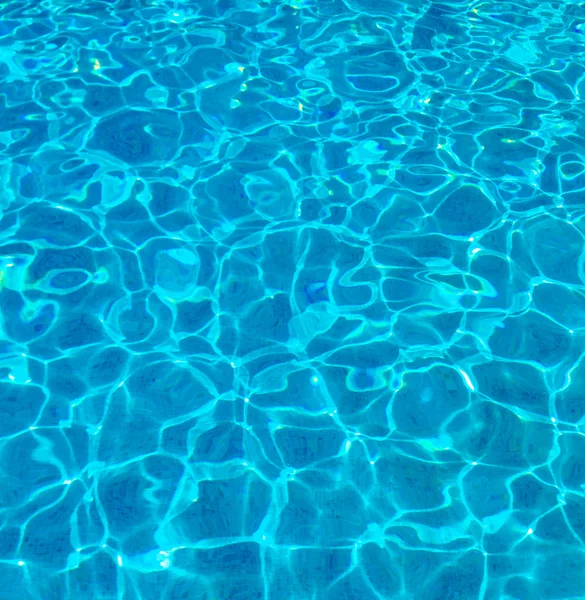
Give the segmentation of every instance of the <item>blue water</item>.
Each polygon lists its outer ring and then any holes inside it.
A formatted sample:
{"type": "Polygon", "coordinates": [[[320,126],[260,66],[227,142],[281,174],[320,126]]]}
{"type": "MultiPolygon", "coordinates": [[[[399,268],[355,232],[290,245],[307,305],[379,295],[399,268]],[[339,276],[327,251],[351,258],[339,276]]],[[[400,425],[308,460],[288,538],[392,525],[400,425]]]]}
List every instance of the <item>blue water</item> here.
{"type": "Polygon", "coordinates": [[[9,1],[0,5],[0,600],[534,600],[585,599],[585,110],[585,6],[578,1],[282,0],[9,1]]]}

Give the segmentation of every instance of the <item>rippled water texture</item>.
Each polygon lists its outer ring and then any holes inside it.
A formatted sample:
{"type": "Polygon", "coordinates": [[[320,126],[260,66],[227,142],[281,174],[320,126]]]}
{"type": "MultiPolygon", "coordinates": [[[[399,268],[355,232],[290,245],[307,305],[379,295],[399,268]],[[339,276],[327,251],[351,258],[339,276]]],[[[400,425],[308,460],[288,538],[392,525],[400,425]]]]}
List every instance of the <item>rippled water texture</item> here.
{"type": "Polygon", "coordinates": [[[0,310],[0,600],[536,600],[585,598],[585,222],[584,5],[572,0],[560,3],[356,0],[39,1],[11,0],[0,7],[0,310]]]}

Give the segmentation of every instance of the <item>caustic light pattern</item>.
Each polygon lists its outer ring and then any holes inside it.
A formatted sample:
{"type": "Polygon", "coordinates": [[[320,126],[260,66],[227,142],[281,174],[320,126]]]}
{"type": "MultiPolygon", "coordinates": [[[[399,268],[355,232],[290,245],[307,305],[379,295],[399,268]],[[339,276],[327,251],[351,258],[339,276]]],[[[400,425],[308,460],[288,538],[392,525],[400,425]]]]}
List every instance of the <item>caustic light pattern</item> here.
{"type": "Polygon", "coordinates": [[[115,1],[15,0],[0,5],[0,600],[544,600],[585,598],[585,220],[584,5],[576,1],[280,0],[115,1]]]}

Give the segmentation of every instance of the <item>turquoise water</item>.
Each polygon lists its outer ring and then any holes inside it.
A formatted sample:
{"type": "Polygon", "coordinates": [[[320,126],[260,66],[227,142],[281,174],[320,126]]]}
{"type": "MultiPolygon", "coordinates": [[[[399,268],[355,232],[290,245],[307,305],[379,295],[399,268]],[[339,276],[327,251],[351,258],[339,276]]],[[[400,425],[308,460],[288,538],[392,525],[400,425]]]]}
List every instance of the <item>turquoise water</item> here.
{"type": "Polygon", "coordinates": [[[356,0],[12,1],[0,6],[0,600],[536,600],[585,598],[585,219],[585,6],[579,3],[356,0]]]}

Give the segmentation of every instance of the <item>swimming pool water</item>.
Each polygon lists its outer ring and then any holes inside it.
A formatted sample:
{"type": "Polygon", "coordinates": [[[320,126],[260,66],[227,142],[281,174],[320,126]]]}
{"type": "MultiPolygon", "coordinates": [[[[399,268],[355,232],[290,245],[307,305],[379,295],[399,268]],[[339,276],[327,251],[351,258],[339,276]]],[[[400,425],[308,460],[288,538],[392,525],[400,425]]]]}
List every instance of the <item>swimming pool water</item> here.
{"type": "Polygon", "coordinates": [[[11,1],[0,5],[0,600],[540,600],[585,598],[585,165],[585,5],[576,1],[215,0],[11,1]]]}

